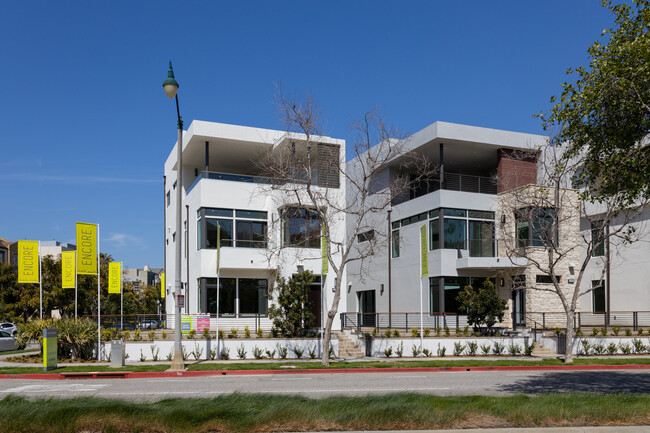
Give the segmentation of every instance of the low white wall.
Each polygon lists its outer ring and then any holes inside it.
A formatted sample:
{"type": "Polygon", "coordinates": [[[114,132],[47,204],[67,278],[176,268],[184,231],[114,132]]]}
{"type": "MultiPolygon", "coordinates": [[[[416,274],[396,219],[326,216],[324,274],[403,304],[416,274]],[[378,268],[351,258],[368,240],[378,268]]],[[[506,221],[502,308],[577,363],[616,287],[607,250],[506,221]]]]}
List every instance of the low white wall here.
{"type": "MultiPolygon", "coordinates": [[[[638,339],[646,346],[650,346],[650,338],[641,336],[630,337],[602,336],[584,336],[574,338],[572,345],[572,353],[576,355],[582,354],[582,341],[586,339],[591,347],[590,354],[594,354],[593,349],[594,345],[602,345],[606,348],[613,342],[618,348],[617,354],[624,354],[620,349],[620,345],[628,345],[633,349],[633,340],[638,339]]],[[[538,337],[538,341],[545,347],[557,353],[557,337],[538,337]]],[[[605,351],[602,355],[609,355],[605,351]]]]}
{"type": "MultiPolygon", "coordinates": [[[[467,343],[474,342],[478,345],[476,353],[477,356],[484,355],[480,347],[489,345],[490,349],[490,355],[492,355],[495,341],[504,346],[504,350],[501,355],[509,355],[508,348],[512,345],[518,345],[521,349],[521,354],[523,354],[524,346],[525,341],[532,342],[532,338],[526,339],[523,337],[486,337],[482,338],[460,337],[448,337],[444,338],[436,337],[425,337],[423,340],[423,349],[427,349],[431,352],[431,356],[438,356],[438,349],[446,348],[445,356],[453,356],[455,345],[454,343],[459,342],[466,346],[462,355],[467,355],[467,343]]],[[[420,343],[420,338],[374,338],[372,344],[372,356],[377,357],[386,357],[384,352],[388,347],[392,348],[392,357],[397,356],[395,352],[399,345],[403,343],[403,356],[408,357],[412,357],[412,350],[413,346],[419,347],[420,343]]]]}
{"type": "MultiPolygon", "coordinates": [[[[287,347],[287,359],[297,359],[293,348],[303,349],[302,359],[309,359],[309,350],[315,350],[317,358],[322,356],[322,340],[318,339],[229,339],[212,340],[181,340],[187,355],[186,360],[196,360],[192,352],[199,351],[199,360],[210,360],[210,352],[216,349],[217,359],[221,359],[225,349],[229,349],[229,360],[243,359],[238,356],[238,349],[243,345],[246,352],[244,359],[255,359],[253,354],[255,347],[260,348],[267,359],[266,350],[275,351],[274,358],[279,359],[278,347],[287,347]]],[[[173,352],[173,340],[156,340],[152,341],[125,341],[125,345],[128,363],[139,362],[142,354],[147,361],[153,361],[152,346],[158,350],[158,361],[166,361],[168,354],[173,352]]],[[[338,356],[338,340],[332,339],[330,344],[334,351],[335,356],[338,356]]],[[[104,346],[105,360],[111,349],[111,344],[107,342],[104,346]]]]}

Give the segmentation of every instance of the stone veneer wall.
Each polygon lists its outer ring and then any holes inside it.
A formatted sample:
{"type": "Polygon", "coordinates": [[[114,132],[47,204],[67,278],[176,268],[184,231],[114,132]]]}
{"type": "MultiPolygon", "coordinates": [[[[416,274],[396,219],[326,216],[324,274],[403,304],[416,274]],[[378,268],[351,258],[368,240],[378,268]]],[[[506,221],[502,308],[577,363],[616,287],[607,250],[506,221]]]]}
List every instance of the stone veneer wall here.
{"type": "Polygon", "coordinates": [[[554,266],[555,274],[561,276],[560,290],[570,299],[576,287],[575,283],[568,283],[571,279],[575,281],[580,265],[580,203],[576,190],[561,189],[556,197],[552,192],[546,193],[539,186],[528,185],[526,186],[498,194],[498,214],[505,216],[505,222],[497,221],[498,245],[498,255],[502,257],[524,257],[528,259],[527,267],[509,272],[509,276],[504,274],[505,286],[499,288],[499,295],[508,300],[508,311],[503,324],[512,327],[512,281],[508,277],[525,274],[526,286],[526,303],[527,327],[535,327],[530,318],[542,324],[542,315],[533,313],[552,312],[557,314],[547,315],[546,327],[566,327],[566,320],[562,303],[557,293],[546,289],[554,289],[553,284],[541,284],[536,282],[537,275],[550,275],[548,251],[546,247],[537,247],[515,248],[516,236],[515,210],[530,206],[558,208],[558,236],[559,244],[553,260],[562,257],[554,266]],[[568,263],[572,263],[576,266],[572,269],[568,263]]]}

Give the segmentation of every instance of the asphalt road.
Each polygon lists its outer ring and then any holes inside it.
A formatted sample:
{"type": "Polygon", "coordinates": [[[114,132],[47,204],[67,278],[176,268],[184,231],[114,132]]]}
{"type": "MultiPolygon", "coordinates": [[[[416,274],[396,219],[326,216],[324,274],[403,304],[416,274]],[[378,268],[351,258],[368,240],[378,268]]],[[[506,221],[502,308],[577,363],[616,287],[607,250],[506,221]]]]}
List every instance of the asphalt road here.
{"type": "Polygon", "coordinates": [[[339,395],[360,395],[411,392],[440,395],[510,395],[518,393],[530,394],[551,392],[650,393],[650,370],[619,370],[615,371],[512,372],[443,372],[316,374],[217,376],[137,379],[49,380],[0,379],[0,397],[11,394],[32,397],[59,397],[92,396],[143,401],[157,400],[175,397],[188,398],[211,397],[236,392],[274,394],[296,394],[317,398],[339,395]]]}

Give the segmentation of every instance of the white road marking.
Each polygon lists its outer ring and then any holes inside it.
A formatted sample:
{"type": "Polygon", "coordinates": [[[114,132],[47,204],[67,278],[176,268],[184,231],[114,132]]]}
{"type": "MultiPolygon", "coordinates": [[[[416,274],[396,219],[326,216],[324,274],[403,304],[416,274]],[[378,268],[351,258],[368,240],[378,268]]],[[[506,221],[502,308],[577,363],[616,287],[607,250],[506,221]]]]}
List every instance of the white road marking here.
{"type": "Polygon", "coordinates": [[[107,384],[83,384],[71,383],[69,384],[41,385],[26,385],[12,388],[5,390],[1,390],[0,392],[7,393],[19,393],[23,392],[32,393],[44,393],[65,391],[68,392],[80,392],[97,391],[109,385],[107,384]]]}
{"type": "Polygon", "coordinates": [[[312,378],[310,377],[294,377],[292,378],[274,378],[270,380],[275,381],[284,381],[301,380],[312,380],[312,378]]]}

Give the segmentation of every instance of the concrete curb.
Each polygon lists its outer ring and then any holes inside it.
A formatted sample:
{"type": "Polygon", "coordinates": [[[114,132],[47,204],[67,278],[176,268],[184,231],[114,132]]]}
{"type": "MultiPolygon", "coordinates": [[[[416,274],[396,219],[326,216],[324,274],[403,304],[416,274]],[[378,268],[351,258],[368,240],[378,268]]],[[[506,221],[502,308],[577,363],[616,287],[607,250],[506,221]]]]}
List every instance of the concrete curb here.
{"type": "Polygon", "coordinates": [[[399,368],[395,367],[381,368],[352,368],[330,369],[304,369],[282,370],[215,370],[170,372],[172,371],[152,372],[130,372],[126,371],[51,373],[14,374],[0,374],[0,379],[27,379],[50,380],[81,379],[127,379],[184,377],[254,375],[281,375],[304,374],[338,374],[361,373],[388,373],[429,372],[474,372],[497,371],[596,371],[619,370],[650,370],[650,364],[631,364],[629,365],[571,365],[549,366],[488,366],[466,367],[411,367],[399,368]]]}

